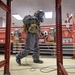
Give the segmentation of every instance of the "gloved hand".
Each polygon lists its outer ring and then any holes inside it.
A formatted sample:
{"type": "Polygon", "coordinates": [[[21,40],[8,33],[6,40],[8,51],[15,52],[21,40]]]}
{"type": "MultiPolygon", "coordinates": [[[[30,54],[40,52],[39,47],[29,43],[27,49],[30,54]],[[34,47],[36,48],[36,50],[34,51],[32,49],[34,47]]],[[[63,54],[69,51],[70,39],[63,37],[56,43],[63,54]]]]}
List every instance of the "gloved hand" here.
{"type": "Polygon", "coordinates": [[[41,35],[44,36],[44,34],[45,33],[41,32],[41,35]]]}
{"type": "Polygon", "coordinates": [[[39,29],[38,29],[41,35],[44,36],[44,33],[39,29]]]}

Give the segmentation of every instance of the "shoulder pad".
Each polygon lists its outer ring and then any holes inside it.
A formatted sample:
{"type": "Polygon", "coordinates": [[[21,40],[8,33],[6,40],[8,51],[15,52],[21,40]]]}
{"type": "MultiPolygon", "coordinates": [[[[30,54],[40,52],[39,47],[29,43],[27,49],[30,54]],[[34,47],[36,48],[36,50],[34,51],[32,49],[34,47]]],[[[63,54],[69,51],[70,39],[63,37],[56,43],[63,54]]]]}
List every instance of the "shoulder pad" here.
{"type": "Polygon", "coordinates": [[[29,24],[31,19],[32,19],[32,16],[28,15],[27,15],[23,18],[23,22],[25,26],[26,25],[29,24]]]}

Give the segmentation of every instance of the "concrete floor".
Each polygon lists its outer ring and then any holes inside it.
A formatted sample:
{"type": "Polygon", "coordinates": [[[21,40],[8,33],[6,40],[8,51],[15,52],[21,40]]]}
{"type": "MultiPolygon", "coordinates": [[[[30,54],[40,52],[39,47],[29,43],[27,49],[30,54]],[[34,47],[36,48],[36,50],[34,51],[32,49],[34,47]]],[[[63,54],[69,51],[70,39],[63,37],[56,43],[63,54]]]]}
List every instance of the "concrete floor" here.
{"type": "MultiPolygon", "coordinates": [[[[11,75],[57,75],[56,64],[56,58],[53,56],[48,56],[50,55],[46,56],[42,56],[41,54],[40,59],[44,61],[44,63],[43,64],[39,64],[33,63],[32,56],[30,55],[26,58],[24,58],[20,61],[22,61],[22,65],[20,66],[16,63],[15,59],[15,55],[11,55],[10,62],[10,71],[11,75]]],[[[75,75],[75,60],[73,59],[70,58],[72,57],[64,57],[63,61],[64,65],[64,68],[65,66],[67,73],[68,71],[68,75],[75,75]]],[[[0,68],[0,75],[3,75],[4,71],[3,73],[3,68],[4,67],[0,68]]],[[[4,59],[4,55],[0,55],[0,61],[4,59]]]]}

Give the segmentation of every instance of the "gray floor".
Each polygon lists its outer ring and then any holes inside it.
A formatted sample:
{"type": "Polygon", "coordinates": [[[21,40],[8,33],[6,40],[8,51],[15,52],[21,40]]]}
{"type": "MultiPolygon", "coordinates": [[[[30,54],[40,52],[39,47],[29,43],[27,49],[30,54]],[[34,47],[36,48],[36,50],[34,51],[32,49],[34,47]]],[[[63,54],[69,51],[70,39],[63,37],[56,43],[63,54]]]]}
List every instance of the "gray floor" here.
{"type": "MultiPolygon", "coordinates": [[[[16,63],[15,59],[15,55],[11,55],[10,60],[10,71],[11,75],[57,75],[56,64],[56,58],[53,56],[48,56],[50,55],[46,56],[40,56],[40,59],[44,61],[44,63],[42,64],[37,64],[33,63],[32,56],[30,55],[26,58],[24,58],[20,61],[22,61],[22,65],[20,66],[16,63]]],[[[68,75],[75,75],[75,59],[71,59],[71,57],[64,57],[63,61],[64,65],[64,68],[65,66],[67,73],[68,71],[68,75]]],[[[0,75],[3,75],[3,68],[0,68],[0,75]]],[[[0,55],[0,61],[4,59],[4,55],[0,55]]]]}

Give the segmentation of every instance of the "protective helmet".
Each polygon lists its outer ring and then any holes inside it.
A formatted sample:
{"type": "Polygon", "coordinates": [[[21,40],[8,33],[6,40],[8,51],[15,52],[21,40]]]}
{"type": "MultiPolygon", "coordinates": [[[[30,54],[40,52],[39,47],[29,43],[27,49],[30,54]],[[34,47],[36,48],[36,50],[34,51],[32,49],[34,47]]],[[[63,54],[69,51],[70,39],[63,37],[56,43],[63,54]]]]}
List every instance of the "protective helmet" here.
{"type": "Polygon", "coordinates": [[[44,12],[41,10],[39,10],[35,12],[34,14],[35,18],[36,16],[40,22],[44,22],[43,21],[44,12]]]}

